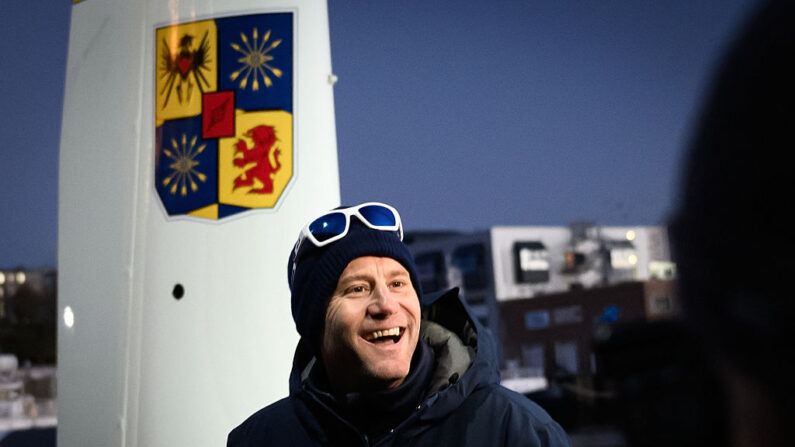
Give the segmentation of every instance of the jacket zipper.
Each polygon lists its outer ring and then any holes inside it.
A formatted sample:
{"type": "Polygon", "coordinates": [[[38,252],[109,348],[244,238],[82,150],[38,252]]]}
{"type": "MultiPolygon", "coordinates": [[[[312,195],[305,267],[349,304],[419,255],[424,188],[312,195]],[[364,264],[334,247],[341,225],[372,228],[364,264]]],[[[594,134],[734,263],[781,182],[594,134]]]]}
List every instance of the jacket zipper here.
{"type": "Polygon", "coordinates": [[[347,427],[354,433],[358,436],[363,443],[364,447],[371,447],[370,441],[366,434],[361,433],[350,423],[340,416],[311,392],[309,392],[304,389],[304,393],[309,395],[312,399],[330,414],[347,427]]]}

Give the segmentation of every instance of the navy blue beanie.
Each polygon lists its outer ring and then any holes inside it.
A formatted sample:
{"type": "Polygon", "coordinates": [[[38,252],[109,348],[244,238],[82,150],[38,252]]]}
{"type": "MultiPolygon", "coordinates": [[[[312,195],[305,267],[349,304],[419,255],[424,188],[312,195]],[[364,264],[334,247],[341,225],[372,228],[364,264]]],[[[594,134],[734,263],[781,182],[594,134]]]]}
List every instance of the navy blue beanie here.
{"type": "Polygon", "coordinates": [[[421,289],[412,255],[396,232],[377,230],[372,229],[359,222],[357,217],[351,216],[350,229],[344,238],[318,249],[310,240],[303,240],[299,261],[293,275],[293,261],[295,254],[292,249],[287,267],[288,282],[291,290],[291,303],[292,315],[298,332],[310,348],[317,351],[324,327],[327,304],[337,285],[339,277],[350,262],[359,257],[366,256],[389,257],[399,262],[410,273],[410,280],[421,301],[421,289]]]}

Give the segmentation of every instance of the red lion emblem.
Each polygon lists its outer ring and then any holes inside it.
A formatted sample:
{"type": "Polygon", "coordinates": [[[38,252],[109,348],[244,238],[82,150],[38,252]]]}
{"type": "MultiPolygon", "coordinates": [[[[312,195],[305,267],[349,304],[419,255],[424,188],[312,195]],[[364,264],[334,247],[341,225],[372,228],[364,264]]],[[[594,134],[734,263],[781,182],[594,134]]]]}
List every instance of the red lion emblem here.
{"type": "Polygon", "coordinates": [[[234,180],[234,189],[253,185],[256,178],[261,181],[263,187],[251,189],[248,193],[268,194],[273,192],[273,181],[272,177],[281,167],[279,157],[281,152],[277,147],[274,152],[275,167],[271,164],[269,154],[277,139],[273,127],[265,125],[259,125],[248,130],[244,135],[253,141],[254,145],[251,149],[243,139],[239,139],[236,146],[234,165],[240,167],[250,166],[234,180]],[[242,153],[243,157],[237,157],[237,153],[242,153]]]}

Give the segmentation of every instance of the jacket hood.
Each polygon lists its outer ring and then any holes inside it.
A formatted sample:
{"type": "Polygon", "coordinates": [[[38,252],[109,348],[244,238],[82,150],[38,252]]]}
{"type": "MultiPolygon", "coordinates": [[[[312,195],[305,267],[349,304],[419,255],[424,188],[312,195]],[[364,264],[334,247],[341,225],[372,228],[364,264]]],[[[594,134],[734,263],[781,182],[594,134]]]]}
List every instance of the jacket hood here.
{"type": "MultiPolygon", "coordinates": [[[[423,304],[422,320],[420,336],[433,350],[436,358],[436,367],[427,396],[423,404],[424,410],[420,415],[420,421],[431,421],[445,416],[456,409],[471,394],[479,388],[499,383],[499,374],[496,343],[488,330],[472,317],[468,307],[459,295],[458,287],[442,293],[425,297],[423,304]]],[[[290,379],[290,394],[295,395],[304,392],[304,383],[315,364],[316,358],[302,338],[296,348],[290,379]]]]}
{"type": "Polygon", "coordinates": [[[423,337],[433,349],[437,356],[437,367],[434,384],[425,403],[427,410],[422,413],[420,420],[429,421],[441,418],[453,411],[470,395],[477,389],[499,383],[499,373],[496,343],[489,330],[482,326],[477,319],[473,317],[467,305],[460,296],[458,288],[430,297],[426,300],[423,312],[423,337]]]}

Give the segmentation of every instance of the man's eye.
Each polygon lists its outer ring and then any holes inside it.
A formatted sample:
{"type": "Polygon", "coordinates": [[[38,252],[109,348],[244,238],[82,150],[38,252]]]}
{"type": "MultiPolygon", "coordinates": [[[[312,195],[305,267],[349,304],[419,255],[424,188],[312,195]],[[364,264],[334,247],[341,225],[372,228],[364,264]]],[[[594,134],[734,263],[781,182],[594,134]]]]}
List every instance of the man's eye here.
{"type": "Polygon", "coordinates": [[[395,288],[404,286],[405,284],[405,282],[401,281],[393,281],[392,283],[392,287],[396,287],[395,288]]]}
{"type": "Polygon", "coordinates": [[[353,286],[348,289],[348,293],[351,294],[358,294],[363,293],[366,291],[366,287],[362,285],[356,285],[358,286],[353,286]]]}

